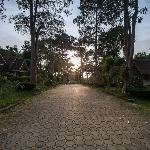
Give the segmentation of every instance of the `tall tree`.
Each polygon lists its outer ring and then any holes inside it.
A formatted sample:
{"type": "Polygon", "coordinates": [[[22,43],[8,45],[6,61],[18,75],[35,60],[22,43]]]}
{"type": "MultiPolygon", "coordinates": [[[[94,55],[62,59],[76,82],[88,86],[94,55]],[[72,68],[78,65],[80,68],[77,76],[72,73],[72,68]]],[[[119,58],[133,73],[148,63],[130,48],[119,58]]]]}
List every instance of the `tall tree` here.
{"type": "Polygon", "coordinates": [[[79,31],[81,36],[86,44],[91,45],[93,45],[95,47],[94,58],[95,62],[95,66],[99,65],[98,64],[98,47],[99,43],[98,38],[103,30],[102,25],[103,19],[104,21],[103,15],[103,11],[102,9],[103,5],[103,1],[101,0],[91,0],[85,1],[87,0],[81,0],[80,6],[80,10],[81,12],[79,16],[74,20],[74,23],[78,23],[76,24],[80,27],[79,31]]]}
{"type": "Polygon", "coordinates": [[[110,57],[112,56],[113,58],[119,56],[120,52],[122,49],[124,45],[123,40],[124,42],[124,35],[123,37],[124,31],[124,30],[123,26],[117,26],[113,28],[110,28],[108,31],[102,32],[99,38],[99,41],[101,41],[99,45],[100,50],[101,49],[100,53],[101,51],[101,56],[104,57],[110,57]]]}
{"type": "MultiPolygon", "coordinates": [[[[91,0],[85,1],[87,0],[81,0],[81,7],[80,5],[81,14],[78,18],[77,16],[76,22],[79,24],[80,23],[84,25],[85,28],[86,26],[90,29],[94,29],[90,26],[94,23],[96,24],[97,20],[100,21],[100,24],[106,26],[104,25],[108,25],[108,26],[105,30],[109,28],[109,27],[113,28],[119,25],[123,25],[124,31],[124,53],[126,60],[126,66],[127,70],[131,75],[132,67],[132,62],[134,53],[135,33],[135,28],[138,20],[139,23],[142,19],[138,16],[139,12],[145,13],[147,10],[146,6],[145,8],[141,10],[138,5],[138,0],[107,0],[103,1],[99,0],[91,0]],[[94,12],[99,15],[94,19],[95,18],[89,13],[93,13],[94,12]],[[92,16],[92,20],[90,17],[92,16]],[[94,11],[94,10],[96,10],[98,11],[94,11]],[[97,8],[95,9],[92,8],[97,8]]],[[[89,31],[89,30],[85,30],[83,29],[81,33],[83,32],[84,33],[89,31]]],[[[101,38],[99,38],[99,42],[101,45],[101,38]]],[[[98,29],[99,31],[99,26],[98,29]]],[[[95,49],[96,51],[96,46],[95,49]]]]}
{"type": "Polygon", "coordinates": [[[20,31],[24,33],[30,32],[31,40],[31,83],[35,85],[36,87],[37,79],[37,61],[38,45],[39,37],[44,38],[47,36],[54,36],[54,34],[62,32],[64,25],[64,21],[62,15],[61,17],[62,12],[64,12],[68,14],[67,8],[70,4],[71,0],[57,0],[59,1],[51,0],[16,0],[18,7],[21,12],[17,15],[12,17],[11,20],[15,22],[15,27],[17,31],[20,31]]]}
{"type": "Polygon", "coordinates": [[[40,63],[44,62],[45,67],[46,66],[48,73],[57,76],[61,76],[65,74],[68,74],[71,68],[68,57],[68,50],[71,50],[72,48],[72,44],[74,40],[74,38],[73,37],[66,34],[67,33],[61,33],[63,34],[59,34],[55,35],[55,38],[49,38],[45,40],[40,41],[39,44],[39,49],[40,53],[38,55],[39,63],[42,62],[40,63]]]}

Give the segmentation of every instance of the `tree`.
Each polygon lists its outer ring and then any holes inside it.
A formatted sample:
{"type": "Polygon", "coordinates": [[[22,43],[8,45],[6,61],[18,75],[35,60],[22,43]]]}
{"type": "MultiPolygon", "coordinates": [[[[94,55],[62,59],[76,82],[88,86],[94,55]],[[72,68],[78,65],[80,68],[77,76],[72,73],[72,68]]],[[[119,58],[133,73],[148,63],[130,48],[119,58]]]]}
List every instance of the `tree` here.
{"type": "MultiPolygon", "coordinates": [[[[103,25],[105,29],[104,31],[108,30],[108,28],[115,28],[118,26],[123,26],[124,33],[123,35],[124,39],[122,42],[121,47],[123,47],[125,57],[126,61],[126,66],[127,72],[130,74],[129,79],[129,81],[132,77],[132,65],[134,52],[135,34],[135,29],[137,22],[141,22],[142,18],[143,17],[138,16],[139,12],[143,14],[145,14],[147,10],[147,8],[139,9],[138,2],[138,0],[107,0],[103,1],[99,0],[91,0],[85,1],[87,0],[81,0],[80,11],[81,9],[81,14],[78,18],[77,16],[76,22],[80,25],[81,24],[84,26],[81,33],[85,33],[89,31],[84,29],[93,29],[93,24],[95,23],[96,24],[94,27],[97,27],[98,22],[99,23],[100,23],[102,27],[103,25]],[[93,15],[91,15],[94,11],[97,15],[98,14],[95,19],[93,15]],[[105,27],[108,26],[107,28],[105,27]]],[[[103,40],[103,38],[99,38],[98,41],[99,45],[103,45],[101,40],[103,40]]],[[[106,45],[109,47],[113,42],[108,41],[106,42],[110,42],[106,45]]],[[[95,31],[100,31],[100,28],[98,27],[95,31]]],[[[100,37],[106,34],[96,35],[100,37]]],[[[108,51],[109,50],[105,48],[105,50],[107,50],[108,51]]],[[[116,49],[112,50],[115,51],[115,50],[116,49]]]]}
{"type": "Polygon", "coordinates": [[[135,37],[135,28],[138,21],[140,23],[142,19],[143,18],[138,16],[139,12],[142,13],[142,14],[147,12],[147,8],[146,7],[139,10],[139,6],[138,5],[139,1],[137,0],[132,1],[128,0],[123,0],[124,16],[124,52],[126,60],[126,73],[129,79],[125,80],[124,85],[122,91],[124,93],[126,93],[128,86],[130,83],[133,77],[133,71],[132,71],[134,51],[135,37]]]}
{"type": "Polygon", "coordinates": [[[113,28],[111,28],[106,32],[101,33],[100,38],[99,36],[99,41],[101,41],[99,45],[99,48],[101,49],[100,53],[101,51],[101,56],[106,57],[110,57],[112,56],[113,58],[119,56],[120,52],[123,47],[123,27],[121,26],[117,26],[113,28]]]}
{"type": "Polygon", "coordinates": [[[4,9],[5,11],[4,6],[4,0],[0,0],[0,14],[1,18],[3,15],[4,9]]]}
{"type": "Polygon", "coordinates": [[[145,52],[139,52],[141,53],[137,53],[134,58],[137,59],[150,59],[150,54],[148,54],[145,52]]]}
{"type": "Polygon", "coordinates": [[[18,0],[17,1],[16,0],[18,7],[21,12],[17,15],[12,17],[11,20],[15,22],[15,26],[16,30],[25,33],[30,32],[31,40],[31,83],[35,85],[36,87],[37,79],[37,61],[38,45],[39,37],[44,38],[47,36],[54,36],[54,34],[62,32],[64,26],[64,22],[62,16],[61,17],[62,12],[68,13],[67,9],[66,9],[69,5],[71,1],[72,0],[58,0],[60,1],[48,0],[18,0]]]}
{"type": "Polygon", "coordinates": [[[4,48],[0,48],[0,55],[5,59],[20,59],[22,57],[20,52],[16,46],[15,44],[13,47],[12,47],[8,45],[7,45],[5,49],[4,48]]]}
{"type": "Polygon", "coordinates": [[[139,4],[138,0],[123,0],[119,1],[117,0],[113,0],[111,7],[108,4],[107,10],[109,10],[109,14],[107,17],[108,22],[113,22],[118,24],[118,20],[122,20],[120,21],[123,22],[124,26],[124,53],[126,61],[126,71],[125,71],[128,77],[129,77],[127,81],[126,79],[124,83],[123,90],[124,94],[127,88],[127,84],[132,80],[132,65],[134,52],[135,36],[135,29],[137,22],[141,22],[142,19],[143,18],[138,16],[139,12],[144,14],[145,12],[146,14],[147,9],[146,7],[141,9],[139,9],[138,2],[139,4]],[[120,6],[117,5],[120,3],[120,6]],[[119,7],[116,7],[117,6],[119,7]]]}
{"type": "Polygon", "coordinates": [[[84,67],[84,61],[86,50],[85,46],[82,45],[83,41],[82,43],[82,39],[79,38],[78,40],[74,41],[73,49],[74,49],[76,53],[75,52],[75,56],[80,58],[80,69],[79,67],[80,73],[80,83],[81,83],[83,79],[84,67]]]}
{"type": "Polygon", "coordinates": [[[96,81],[99,77],[98,69],[101,58],[104,54],[105,52],[105,55],[111,55],[111,53],[114,57],[115,55],[119,54],[119,51],[123,45],[121,40],[122,38],[122,34],[118,35],[122,32],[119,30],[119,26],[121,30],[121,18],[118,19],[118,11],[121,11],[120,2],[121,1],[114,0],[112,1],[108,0],[102,1],[104,0],[91,0],[85,1],[87,0],[81,0],[80,3],[80,8],[81,12],[79,16],[73,21],[79,26],[79,31],[84,43],[85,43],[89,46],[94,46],[94,51],[93,55],[95,67],[94,72],[95,79],[96,81]],[[111,28],[109,33],[108,31],[107,33],[108,28],[111,28]],[[105,26],[109,25],[108,26],[108,27],[105,26]],[[114,13],[111,12],[116,12],[114,13]]]}
{"type": "Polygon", "coordinates": [[[31,56],[31,45],[30,41],[24,41],[24,45],[22,46],[23,54],[23,58],[26,59],[30,60],[31,56]]]}
{"type": "Polygon", "coordinates": [[[79,31],[82,39],[84,40],[82,41],[88,45],[94,45],[95,51],[94,53],[95,67],[98,65],[98,47],[99,43],[98,38],[103,30],[102,26],[102,22],[104,21],[103,11],[102,6],[103,8],[103,1],[101,0],[88,0],[90,1],[81,0],[80,3],[80,9],[81,13],[79,17],[78,15],[77,17],[74,21],[79,27],[79,31]]]}
{"type": "MultiPolygon", "coordinates": [[[[40,40],[39,43],[39,47],[38,62],[39,62],[38,66],[42,66],[45,68],[46,74],[50,74],[56,78],[62,83],[62,82],[66,83],[67,79],[68,81],[70,71],[72,70],[72,66],[73,66],[70,62],[68,56],[68,51],[72,49],[72,44],[74,40],[74,38],[73,37],[66,34],[67,33],[61,33],[63,34],[58,34],[53,38],[49,38],[44,40],[40,40]],[[43,63],[44,61],[44,65],[43,63]]],[[[43,67],[39,67],[38,71],[39,69],[43,67]]]]}

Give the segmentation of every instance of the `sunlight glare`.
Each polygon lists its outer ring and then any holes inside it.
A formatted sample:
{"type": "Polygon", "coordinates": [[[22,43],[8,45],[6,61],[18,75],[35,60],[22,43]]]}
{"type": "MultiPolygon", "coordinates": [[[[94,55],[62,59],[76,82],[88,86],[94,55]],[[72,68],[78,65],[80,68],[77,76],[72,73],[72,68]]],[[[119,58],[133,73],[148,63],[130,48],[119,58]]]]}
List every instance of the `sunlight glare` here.
{"type": "Polygon", "coordinates": [[[73,56],[75,57],[71,57],[70,61],[72,61],[70,62],[74,64],[74,67],[72,68],[76,69],[80,67],[80,58],[73,56]]]}
{"type": "Polygon", "coordinates": [[[74,67],[73,65],[73,69],[78,69],[80,66],[80,58],[74,55],[77,54],[73,51],[69,51],[69,53],[68,57],[70,58],[70,62],[73,63],[74,67]]]}

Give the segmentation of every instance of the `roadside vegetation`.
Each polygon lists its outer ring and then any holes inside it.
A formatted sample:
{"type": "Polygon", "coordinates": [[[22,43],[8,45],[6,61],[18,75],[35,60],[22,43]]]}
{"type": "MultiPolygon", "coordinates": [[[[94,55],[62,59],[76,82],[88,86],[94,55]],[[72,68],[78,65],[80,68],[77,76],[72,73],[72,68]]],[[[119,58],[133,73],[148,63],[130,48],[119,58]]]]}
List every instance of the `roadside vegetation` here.
{"type": "Polygon", "coordinates": [[[98,89],[97,87],[98,91],[99,91],[112,95],[125,101],[129,103],[129,105],[131,105],[133,107],[144,111],[145,113],[150,114],[150,102],[149,97],[143,97],[145,96],[137,97],[139,96],[126,95],[122,94],[121,89],[122,91],[121,87],[120,89],[117,87],[102,87],[104,88],[99,87],[98,89]]]}
{"type": "Polygon", "coordinates": [[[1,64],[0,68],[1,72],[0,77],[0,108],[15,104],[27,99],[35,95],[35,94],[39,94],[41,91],[46,90],[50,88],[52,88],[59,84],[64,84],[68,82],[69,74],[71,71],[73,64],[70,63],[67,52],[67,47],[65,47],[68,41],[68,48],[70,43],[69,44],[68,38],[71,38],[66,34],[63,35],[63,40],[66,44],[59,46],[60,42],[62,42],[62,36],[58,36],[55,40],[52,41],[52,39],[47,39],[47,41],[40,41],[39,47],[40,53],[38,57],[39,62],[37,68],[38,66],[38,72],[36,89],[35,87],[30,81],[30,58],[31,54],[30,52],[31,48],[30,43],[29,41],[25,41],[24,45],[23,45],[21,50],[18,49],[17,46],[12,47],[8,46],[5,47],[7,48],[0,48],[0,64],[1,64]],[[51,47],[46,47],[43,45],[49,44],[47,43],[51,43],[51,47]],[[63,47],[64,46],[63,53],[62,50],[60,47],[63,47]]]}
{"type": "Polygon", "coordinates": [[[27,34],[30,38],[24,40],[24,44],[20,49],[16,44],[14,47],[8,46],[4,47],[0,47],[0,108],[8,106],[29,98],[38,93],[44,90],[54,87],[59,84],[63,84],[68,82],[69,73],[72,71],[72,67],[73,65],[68,57],[68,50],[71,50],[71,45],[74,37],[70,36],[66,34],[64,29],[65,25],[63,16],[70,14],[68,7],[70,6],[71,0],[50,1],[46,0],[46,1],[41,0],[27,1],[18,0],[14,3],[18,8],[17,14],[12,12],[11,16],[6,16],[5,4],[11,1],[0,0],[0,20],[14,24],[15,30],[20,33],[27,34]]]}
{"type": "Polygon", "coordinates": [[[140,8],[139,1],[137,0],[132,1],[128,0],[120,0],[122,1],[114,0],[113,2],[105,1],[81,1],[80,6],[80,15],[75,18],[74,21],[79,27],[81,45],[87,45],[91,48],[83,52],[82,53],[83,60],[81,64],[81,72],[82,83],[87,84],[98,87],[103,91],[121,98],[126,99],[135,99],[134,102],[139,104],[145,108],[149,110],[150,88],[149,90],[150,80],[150,54],[146,54],[145,52],[135,53],[135,35],[136,31],[135,28],[138,23],[142,23],[143,17],[148,11],[147,7],[140,8]]]}
{"type": "Polygon", "coordinates": [[[96,86],[109,93],[118,96],[125,97],[127,96],[136,97],[136,102],[149,106],[149,101],[145,101],[141,100],[150,97],[150,54],[141,51],[140,53],[135,54],[135,28],[138,23],[142,23],[143,17],[148,11],[147,7],[140,8],[138,0],[113,0],[112,2],[108,0],[98,0],[80,1],[80,5],[79,9],[80,13],[73,21],[79,28],[80,37],[77,38],[67,34],[65,30],[65,22],[64,17],[65,15],[69,16],[71,14],[69,6],[72,4],[73,0],[61,0],[57,1],[41,0],[33,0],[27,1],[17,0],[16,3],[18,10],[17,14],[13,14],[10,16],[5,16],[5,5],[6,1],[0,0],[0,16],[1,20],[9,21],[9,23],[13,23],[16,30],[20,33],[26,34],[30,36],[30,39],[25,39],[24,45],[20,48],[7,46],[0,48],[0,108],[27,98],[42,90],[56,86],[57,84],[80,83],[96,86]],[[70,52],[74,52],[76,57],[80,58],[80,66],[75,66],[71,62],[69,56],[70,52]]]}

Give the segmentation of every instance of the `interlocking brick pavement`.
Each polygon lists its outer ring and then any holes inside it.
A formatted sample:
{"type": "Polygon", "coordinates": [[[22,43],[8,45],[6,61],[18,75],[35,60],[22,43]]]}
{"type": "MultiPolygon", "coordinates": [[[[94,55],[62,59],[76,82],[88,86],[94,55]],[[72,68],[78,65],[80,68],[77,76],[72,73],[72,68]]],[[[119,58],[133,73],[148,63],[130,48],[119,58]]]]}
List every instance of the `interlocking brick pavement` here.
{"type": "Polygon", "coordinates": [[[135,150],[150,150],[150,117],[145,115],[140,111],[130,108],[127,103],[120,100],[112,96],[102,93],[98,92],[94,89],[80,85],[63,85],[54,89],[44,92],[40,95],[34,97],[33,100],[29,101],[22,105],[18,106],[8,114],[0,114],[0,150],[135,150]]]}

